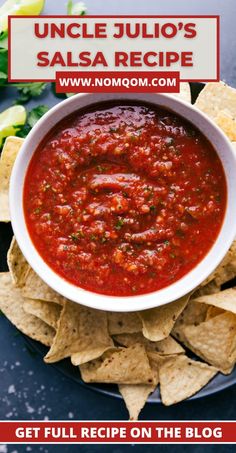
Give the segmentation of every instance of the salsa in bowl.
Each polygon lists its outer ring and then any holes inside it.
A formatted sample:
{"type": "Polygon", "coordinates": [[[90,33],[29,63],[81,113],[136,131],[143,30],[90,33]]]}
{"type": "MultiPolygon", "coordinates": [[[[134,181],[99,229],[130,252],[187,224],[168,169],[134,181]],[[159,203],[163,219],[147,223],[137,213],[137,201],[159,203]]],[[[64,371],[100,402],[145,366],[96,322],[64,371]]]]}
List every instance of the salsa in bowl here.
{"type": "Polygon", "coordinates": [[[126,95],[124,100],[121,95],[79,95],[56,106],[40,122],[29,136],[15,165],[12,178],[10,199],[14,230],[20,247],[33,268],[48,284],[68,298],[96,308],[123,311],[141,310],[173,301],[190,291],[209,275],[223,257],[235,235],[236,210],[232,202],[235,185],[233,173],[236,169],[235,158],[230,144],[222,132],[201,113],[181,101],[165,95],[126,95]],[[20,189],[20,202],[16,203],[16,196],[20,189]]]}

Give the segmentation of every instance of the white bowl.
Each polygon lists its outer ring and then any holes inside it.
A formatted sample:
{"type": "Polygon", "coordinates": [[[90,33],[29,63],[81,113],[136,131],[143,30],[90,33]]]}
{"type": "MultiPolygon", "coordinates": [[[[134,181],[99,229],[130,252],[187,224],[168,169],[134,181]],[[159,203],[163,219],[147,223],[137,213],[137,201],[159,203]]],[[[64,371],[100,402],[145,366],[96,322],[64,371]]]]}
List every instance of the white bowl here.
{"type": "Polygon", "coordinates": [[[26,139],[15,162],[10,183],[10,209],[13,229],[18,243],[25,257],[37,274],[52,288],[64,296],[74,301],[93,308],[120,312],[137,311],[159,306],[178,299],[192,290],[208,277],[223,258],[236,235],[236,153],[227,137],[207,116],[192,106],[179,99],[169,95],[157,94],[131,94],[79,94],[60,103],[54,107],[39,120],[26,139]],[[196,267],[182,278],[169,286],[157,291],[142,295],[126,297],[117,297],[98,294],[85,290],[70,283],[54,272],[44,261],[37,251],[28,233],[24,216],[23,203],[23,188],[25,175],[32,156],[38,145],[50,129],[63,118],[77,110],[95,103],[110,100],[118,100],[120,99],[150,102],[171,110],[192,122],[208,139],[212,143],[222,162],[225,172],[227,184],[227,203],[224,221],[218,238],[208,253],[196,267]]]}

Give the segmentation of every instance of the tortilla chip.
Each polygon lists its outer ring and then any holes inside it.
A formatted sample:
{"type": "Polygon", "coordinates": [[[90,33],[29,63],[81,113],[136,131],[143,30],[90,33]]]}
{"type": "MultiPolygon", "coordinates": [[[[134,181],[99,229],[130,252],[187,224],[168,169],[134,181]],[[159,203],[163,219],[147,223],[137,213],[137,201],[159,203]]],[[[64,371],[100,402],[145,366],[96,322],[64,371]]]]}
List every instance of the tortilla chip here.
{"type": "Polygon", "coordinates": [[[82,378],[85,382],[94,382],[124,384],[152,384],[156,383],[156,377],[150,366],[147,354],[143,345],[138,344],[125,348],[113,348],[109,351],[105,352],[102,357],[82,365],[80,365],[80,369],[82,378]]]}
{"type": "Polygon", "coordinates": [[[235,118],[233,118],[226,112],[219,112],[216,118],[215,119],[216,124],[219,126],[228,137],[231,141],[236,140],[236,122],[235,118]]]}
{"type": "Polygon", "coordinates": [[[230,87],[222,82],[207,83],[204,88],[200,93],[196,101],[195,106],[207,114],[210,118],[214,119],[218,116],[219,112],[224,112],[232,118],[236,118],[236,91],[234,88],[230,87]]]}
{"type": "Polygon", "coordinates": [[[28,263],[22,253],[17,243],[15,238],[13,237],[10,247],[7,254],[7,261],[9,269],[14,285],[18,287],[22,287],[24,286],[27,274],[29,271],[30,267],[28,263]]]}
{"type": "Polygon", "coordinates": [[[161,354],[156,352],[148,351],[147,353],[151,367],[151,368],[157,372],[159,379],[159,371],[161,366],[167,361],[176,357],[176,354],[164,355],[161,354]]]}
{"type": "Polygon", "coordinates": [[[184,344],[196,354],[208,363],[219,369],[223,374],[229,374],[233,369],[236,359],[236,315],[229,312],[224,312],[224,313],[214,317],[196,326],[188,325],[190,326],[183,326],[184,344]]]}
{"type": "Polygon", "coordinates": [[[105,351],[113,346],[113,342],[108,333],[107,324],[107,316],[105,312],[87,308],[67,300],[59,318],[57,333],[51,347],[44,359],[46,363],[51,363],[59,361],[67,357],[71,356],[72,364],[77,365],[82,364],[101,356],[105,351]]]}
{"type": "Polygon", "coordinates": [[[190,84],[186,82],[180,82],[180,92],[178,93],[173,94],[173,96],[175,96],[187,102],[191,103],[191,93],[190,84]]]}
{"type": "Polygon", "coordinates": [[[232,288],[230,288],[220,292],[216,294],[203,296],[196,299],[194,301],[198,303],[210,305],[229,312],[236,314],[236,287],[232,288]]]}
{"type": "Polygon", "coordinates": [[[198,288],[194,292],[191,297],[191,300],[205,295],[214,294],[218,293],[220,290],[220,286],[218,285],[214,279],[207,284],[198,288]]]}
{"type": "Polygon", "coordinates": [[[108,329],[110,334],[113,335],[127,333],[131,333],[140,332],[142,329],[142,324],[137,314],[132,312],[123,313],[123,312],[117,313],[119,312],[107,312],[108,318],[108,329]]]}
{"type": "Polygon", "coordinates": [[[64,298],[52,289],[44,282],[41,279],[34,271],[27,262],[24,257],[14,237],[11,244],[7,257],[8,265],[12,278],[14,284],[18,287],[22,288],[22,293],[24,297],[32,299],[38,299],[42,301],[54,302],[63,306],[64,298]]]}
{"type": "Polygon", "coordinates": [[[207,280],[204,281],[202,285],[206,284],[214,279],[217,285],[220,286],[230,280],[236,277],[236,239],[232,244],[229,250],[224,258],[220,264],[207,279],[207,280]]]}
{"type": "Polygon", "coordinates": [[[221,309],[213,306],[209,306],[207,310],[207,312],[206,316],[205,321],[209,321],[208,320],[217,316],[220,314],[224,313],[224,310],[221,309]]]}
{"type": "Polygon", "coordinates": [[[160,391],[163,404],[167,406],[175,404],[188,398],[195,394],[209,382],[217,373],[217,369],[211,366],[189,359],[187,356],[182,355],[176,356],[169,360],[164,362],[159,371],[160,381],[160,391]]]}
{"type": "Polygon", "coordinates": [[[187,295],[179,299],[174,302],[153,309],[145,310],[139,313],[140,319],[142,320],[143,328],[143,335],[151,341],[158,341],[162,340],[167,337],[168,337],[177,319],[180,314],[184,309],[189,299],[190,295],[187,295]]]}
{"type": "Polygon", "coordinates": [[[149,396],[155,389],[156,385],[154,383],[153,385],[143,384],[132,385],[120,384],[118,387],[121,394],[125,402],[125,404],[129,413],[129,420],[138,420],[138,417],[147,400],[149,396]]]}
{"type": "Polygon", "coordinates": [[[191,325],[192,324],[197,325],[204,321],[206,316],[207,308],[204,304],[201,304],[195,301],[190,299],[184,310],[180,315],[174,327],[175,328],[178,324],[183,325],[183,324],[187,325],[191,325]]]}
{"type": "Polygon", "coordinates": [[[140,333],[128,334],[123,334],[114,336],[115,341],[119,344],[123,346],[128,347],[137,343],[143,344],[147,351],[157,352],[164,355],[175,354],[180,354],[184,352],[184,350],[180,344],[178,343],[170,336],[158,342],[152,342],[143,336],[141,332],[140,333]]]}
{"type": "Polygon", "coordinates": [[[55,334],[55,330],[53,329],[44,322],[35,316],[29,314],[24,311],[23,306],[25,299],[23,298],[19,289],[13,286],[11,278],[10,273],[0,273],[0,309],[7,318],[23,333],[27,335],[31,338],[40,342],[47,346],[51,345],[55,334]]]}
{"type": "Polygon", "coordinates": [[[25,281],[25,285],[22,289],[22,293],[24,297],[28,298],[37,299],[43,301],[53,302],[59,304],[63,306],[65,298],[59,294],[51,288],[36,274],[32,268],[30,268],[27,274],[25,281]]]}
{"type": "Polygon", "coordinates": [[[1,154],[0,165],[0,207],[1,205],[0,213],[0,222],[10,222],[9,199],[8,192],[9,194],[9,188],[10,178],[14,162],[19,151],[24,141],[23,139],[16,137],[7,137],[1,154]]]}
{"type": "Polygon", "coordinates": [[[47,324],[55,329],[57,329],[58,319],[59,321],[61,310],[61,306],[52,302],[49,302],[31,299],[25,299],[25,301],[23,305],[23,310],[24,308],[25,312],[33,315],[37,317],[43,321],[47,324]]]}
{"type": "Polygon", "coordinates": [[[194,300],[190,300],[184,310],[180,315],[172,330],[171,334],[178,340],[184,343],[185,337],[183,333],[183,327],[187,325],[194,325],[196,326],[205,321],[206,319],[208,309],[206,305],[202,303],[199,303],[194,300]]]}

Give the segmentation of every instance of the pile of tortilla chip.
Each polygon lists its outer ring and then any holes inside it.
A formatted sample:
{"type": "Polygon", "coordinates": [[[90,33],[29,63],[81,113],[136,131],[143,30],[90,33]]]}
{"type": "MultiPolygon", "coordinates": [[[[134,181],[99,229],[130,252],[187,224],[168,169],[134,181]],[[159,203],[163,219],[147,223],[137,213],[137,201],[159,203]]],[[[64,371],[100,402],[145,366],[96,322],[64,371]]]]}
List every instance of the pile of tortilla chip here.
{"type": "MultiPolygon", "coordinates": [[[[75,303],[61,296],[45,284],[27,263],[14,237],[7,255],[9,272],[0,274],[0,309],[15,326],[25,334],[49,347],[48,351],[44,359],[46,363],[53,363],[69,357],[73,365],[79,368],[82,379],[88,383],[106,383],[117,384],[127,407],[131,420],[137,419],[150,394],[159,386],[162,403],[168,406],[189,398],[207,384],[219,372],[229,375],[236,362],[236,287],[222,290],[222,285],[236,277],[236,240],[232,245],[223,261],[205,282],[191,294],[164,306],[135,313],[117,313],[94,310],[75,303]],[[187,356],[191,350],[197,359],[191,359],[187,356]]],[[[196,103],[197,107],[203,110],[218,123],[233,141],[236,136],[236,121],[234,115],[236,111],[236,91],[222,83],[209,83],[202,91],[196,103]]],[[[6,140],[0,163],[0,183],[1,221],[9,221],[8,196],[9,179],[14,160],[22,144],[22,140],[15,137],[11,137],[6,140]]]]}

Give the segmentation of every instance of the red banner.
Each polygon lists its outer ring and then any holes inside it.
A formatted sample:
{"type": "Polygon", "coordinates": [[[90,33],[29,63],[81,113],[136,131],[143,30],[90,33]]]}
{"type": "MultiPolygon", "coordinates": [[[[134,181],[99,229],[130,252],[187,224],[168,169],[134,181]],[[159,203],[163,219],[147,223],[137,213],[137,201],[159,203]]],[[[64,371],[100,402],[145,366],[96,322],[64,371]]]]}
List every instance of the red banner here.
{"type": "Polygon", "coordinates": [[[179,72],[137,72],[99,72],[65,72],[61,71],[56,73],[56,91],[60,93],[103,92],[101,93],[111,92],[132,92],[177,93],[179,92],[179,72]]]}
{"type": "Polygon", "coordinates": [[[203,421],[172,421],[154,422],[150,421],[144,422],[110,422],[106,421],[102,422],[72,421],[31,421],[3,422],[0,422],[0,443],[19,443],[26,444],[33,443],[58,444],[69,443],[73,444],[100,443],[133,443],[147,444],[170,443],[231,443],[236,443],[236,422],[232,421],[209,421],[211,422],[203,421]]]}

